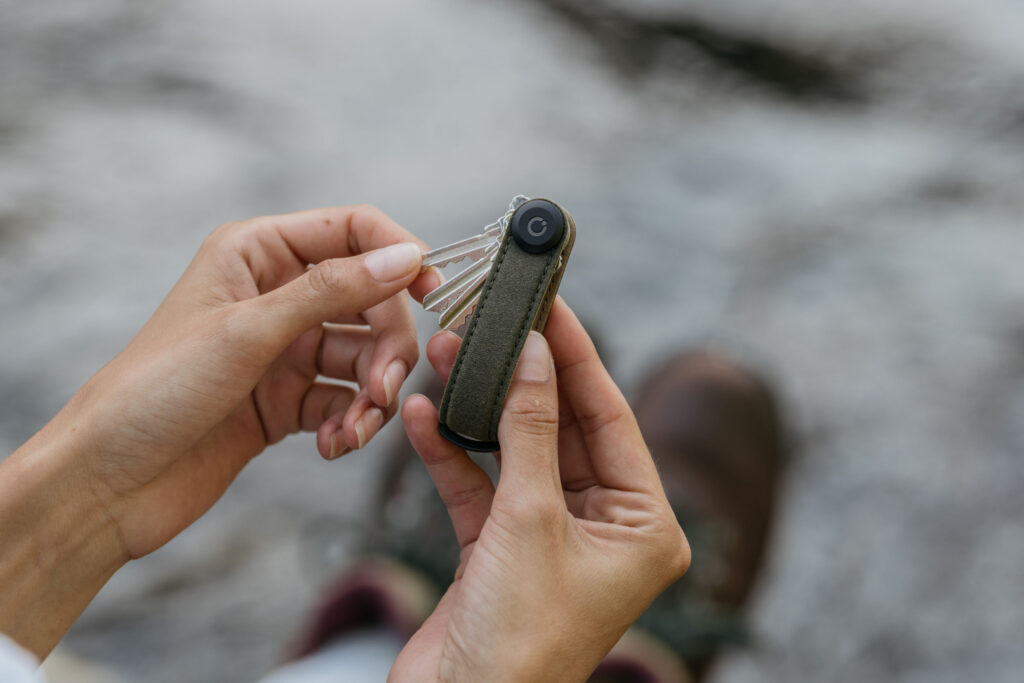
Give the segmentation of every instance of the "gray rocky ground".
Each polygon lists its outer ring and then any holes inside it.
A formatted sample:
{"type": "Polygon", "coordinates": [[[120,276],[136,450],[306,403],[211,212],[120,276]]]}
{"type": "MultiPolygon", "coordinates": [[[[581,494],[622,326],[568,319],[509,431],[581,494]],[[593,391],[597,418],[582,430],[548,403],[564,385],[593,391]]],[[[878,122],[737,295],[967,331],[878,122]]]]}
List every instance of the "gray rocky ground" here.
{"type": "MultiPolygon", "coordinates": [[[[228,219],[327,204],[372,201],[433,244],[455,239],[488,221],[518,192],[551,195],[570,208],[582,230],[562,292],[602,336],[627,390],[653,358],[684,344],[711,342],[739,349],[778,380],[804,445],[792,468],[770,563],[752,615],[759,645],[724,662],[716,681],[1013,681],[1024,671],[1024,275],[1024,8],[1009,0],[868,0],[859,3],[807,0],[584,3],[440,2],[131,2],[121,0],[0,4],[0,454],[9,452],[45,422],[78,386],[128,340],[169,288],[209,229],[228,219]]],[[[395,425],[367,451],[330,464],[318,460],[310,436],[293,437],[256,460],[209,515],[164,549],[128,567],[102,592],[61,646],[60,656],[84,658],[126,681],[250,681],[273,665],[324,579],[346,554],[344,526],[359,523],[378,455],[401,430],[395,425]]],[[[54,678],[77,681],[73,662],[54,678]]]]}

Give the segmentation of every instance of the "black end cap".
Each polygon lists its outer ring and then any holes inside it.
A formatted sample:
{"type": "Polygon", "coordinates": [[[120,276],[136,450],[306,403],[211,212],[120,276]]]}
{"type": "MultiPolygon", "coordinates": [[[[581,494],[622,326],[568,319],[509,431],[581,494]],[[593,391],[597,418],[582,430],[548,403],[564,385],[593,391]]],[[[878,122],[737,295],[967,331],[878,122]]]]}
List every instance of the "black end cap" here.
{"type": "Polygon", "coordinates": [[[496,441],[480,441],[466,437],[451,430],[443,423],[439,423],[439,433],[448,441],[466,450],[478,452],[494,452],[500,450],[500,444],[496,441]]]}

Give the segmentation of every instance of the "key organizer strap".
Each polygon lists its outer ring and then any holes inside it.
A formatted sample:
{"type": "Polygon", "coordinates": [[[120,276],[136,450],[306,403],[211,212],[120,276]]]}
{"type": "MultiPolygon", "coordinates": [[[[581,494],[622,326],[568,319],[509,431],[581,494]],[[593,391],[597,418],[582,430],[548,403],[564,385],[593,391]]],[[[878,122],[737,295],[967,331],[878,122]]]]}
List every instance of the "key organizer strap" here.
{"type": "Polygon", "coordinates": [[[469,321],[441,403],[439,430],[444,437],[469,451],[498,451],[497,429],[508,388],[526,339],[531,329],[543,332],[575,239],[575,225],[569,213],[549,200],[534,200],[518,208],[517,215],[541,204],[559,212],[565,225],[560,240],[547,248],[522,239],[529,213],[513,217],[502,241],[474,312],[469,321]]]}

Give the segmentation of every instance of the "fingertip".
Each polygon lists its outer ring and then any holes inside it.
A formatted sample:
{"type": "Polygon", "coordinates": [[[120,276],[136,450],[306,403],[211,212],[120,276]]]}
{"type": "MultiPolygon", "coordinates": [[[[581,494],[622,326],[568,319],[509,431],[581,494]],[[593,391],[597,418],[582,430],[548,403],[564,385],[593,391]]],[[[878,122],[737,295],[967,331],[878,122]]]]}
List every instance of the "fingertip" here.
{"type": "Polygon", "coordinates": [[[557,295],[548,317],[548,324],[545,331],[545,337],[553,334],[557,335],[559,331],[574,323],[579,324],[575,314],[562,297],[561,295],[557,295]]]}
{"type": "Polygon", "coordinates": [[[436,413],[436,410],[429,398],[422,394],[413,394],[406,399],[402,405],[401,412],[403,421],[410,419],[414,419],[421,415],[429,413],[436,413]]]}
{"type": "Polygon", "coordinates": [[[342,456],[351,451],[346,442],[340,430],[337,430],[330,435],[329,442],[329,448],[328,459],[333,460],[342,456]]]}
{"type": "Polygon", "coordinates": [[[439,418],[438,410],[427,396],[420,394],[416,394],[408,398],[403,405],[402,412],[403,423],[407,428],[420,429],[423,424],[430,425],[431,429],[435,428],[439,418]]]}
{"type": "Polygon", "coordinates": [[[333,433],[326,429],[326,424],[320,427],[316,433],[316,447],[319,455],[325,460],[329,460],[331,449],[330,439],[333,433]]]}
{"type": "Polygon", "coordinates": [[[549,345],[556,366],[559,370],[565,367],[575,365],[584,360],[595,359],[600,360],[592,338],[573,311],[559,295],[553,306],[544,335],[549,345]]]}
{"type": "Polygon", "coordinates": [[[429,267],[424,271],[410,284],[409,289],[410,294],[418,303],[422,303],[423,298],[432,291],[444,283],[444,278],[440,271],[435,267],[429,267]]]}
{"type": "Polygon", "coordinates": [[[429,440],[430,432],[435,432],[438,419],[438,413],[432,402],[424,395],[417,394],[407,398],[402,407],[401,418],[408,437],[414,448],[418,450],[429,440]]]}
{"type": "Polygon", "coordinates": [[[401,242],[368,252],[363,257],[366,269],[374,280],[382,284],[401,282],[409,284],[419,275],[422,258],[422,253],[419,246],[412,242],[401,242]]]}
{"type": "Polygon", "coordinates": [[[461,344],[462,339],[452,332],[443,330],[434,335],[427,343],[426,352],[428,360],[441,380],[446,382],[453,366],[461,344]]]}
{"type": "Polygon", "coordinates": [[[371,407],[376,407],[365,389],[359,393],[349,409],[345,414],[339,431],[343,436],[344,442],[350,450],[356,450],[360,448],[362,439],[364,446],[366,439],[366,430],[359,426],[359,422],[371,407]]]}
{"type": "Polygon", "coordinates": [[[324,423],[317,431],[317,448],[318,452],[323,459],[328,461],[336,459],[351,451],[344,438],[342,431],[338,425],[330,421],[324,423]]]}
{"type": "Polygon", "coordinates": [[[409,368],[405,361],[397,359],[391,362],[385,371],[382,379],[382,383],[385,394],[386,406],[391,406],[395,400],[409,373],[409,368]]]}
{"type": "Polygon", "coordinates": [[[417,394],[408,398],[403,405],[402,418],[408,438],[414,449],[429,468],[433,464],[456,455],[465,455],[465,451],[441,436],[438,427],[439,414],[436,408],[429,398],[423,395],[417,394]]]}
{"type": "Polygon", "coordinates": [[[364,391],[372,403],[383,409],[388,410],[398,402],[400,392],[417,360],[419,349],[411,346],[412,351],[399,348],[389,340],[384,342],[379,342],[365,379],[364,391]]]}
{"type": "Polygon", "coordinates": [[[431,337],[427,344],[428,352],[432,346],[438,349],[453,345],[457,347],[461,342],[461,338],[456,334],[449,330],[440,330],[431,337]]]}
{"type": "Polygon", "coordinates": [[[386,417],[383,411],[378,406],[374,406],[367,409],[362,416],[357,419],[354,426],[357,438],[357,448],[361,449],[365,447],[380,430],[385,423],[386,417]]]}
{"type": "Polygon", "coordinates": [[[539,332],[531,331],[528,336],[519,359],[514,376],[515,381],[522,382],[546,383],[552,380],[554,370],[552,357],[546,340],[539,332]]]}
{"type": "Polygon", "coordinates": [[[548,492],[560,491],[558,442],[560,430],[558,393],[553,360],[546,340],[538,332],[531,332],[524,345],[498,424],[498,438],[502,452],[516,454],[509,461],[507,470],[514,490],[522,484],[532,490],[548,492]]]}

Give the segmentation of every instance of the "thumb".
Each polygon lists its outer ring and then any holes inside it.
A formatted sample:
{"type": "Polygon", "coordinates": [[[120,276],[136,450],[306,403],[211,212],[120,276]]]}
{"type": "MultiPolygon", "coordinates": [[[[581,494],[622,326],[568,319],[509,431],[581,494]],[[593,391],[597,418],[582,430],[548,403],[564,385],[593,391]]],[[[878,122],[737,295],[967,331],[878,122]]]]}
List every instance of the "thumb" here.
{"type": "Polygon", "coordinates": [[[422,258],[420,247],[412,242],[392,245],[356,256],[325,260],[308,269],[303,275],[255,300],[261,311],[261,324],[271,327],[266,332],[279,339],[286,345],[313,326],[344,315],[359,314],[384,301],[404,289],[419,276],[422,258]]]}
{"type": "Polygon", "coordinates": [[[553,359],[546,340],[540,333],[532,331],[527,338],[508,392],[498,431],[498,438],[501,446],[503,477],[519,493],[531,492],[543,495],[550,492],[561,492],[561,486],[558,468],[558,442],[559,420],[557,389],[553,359]]]}

